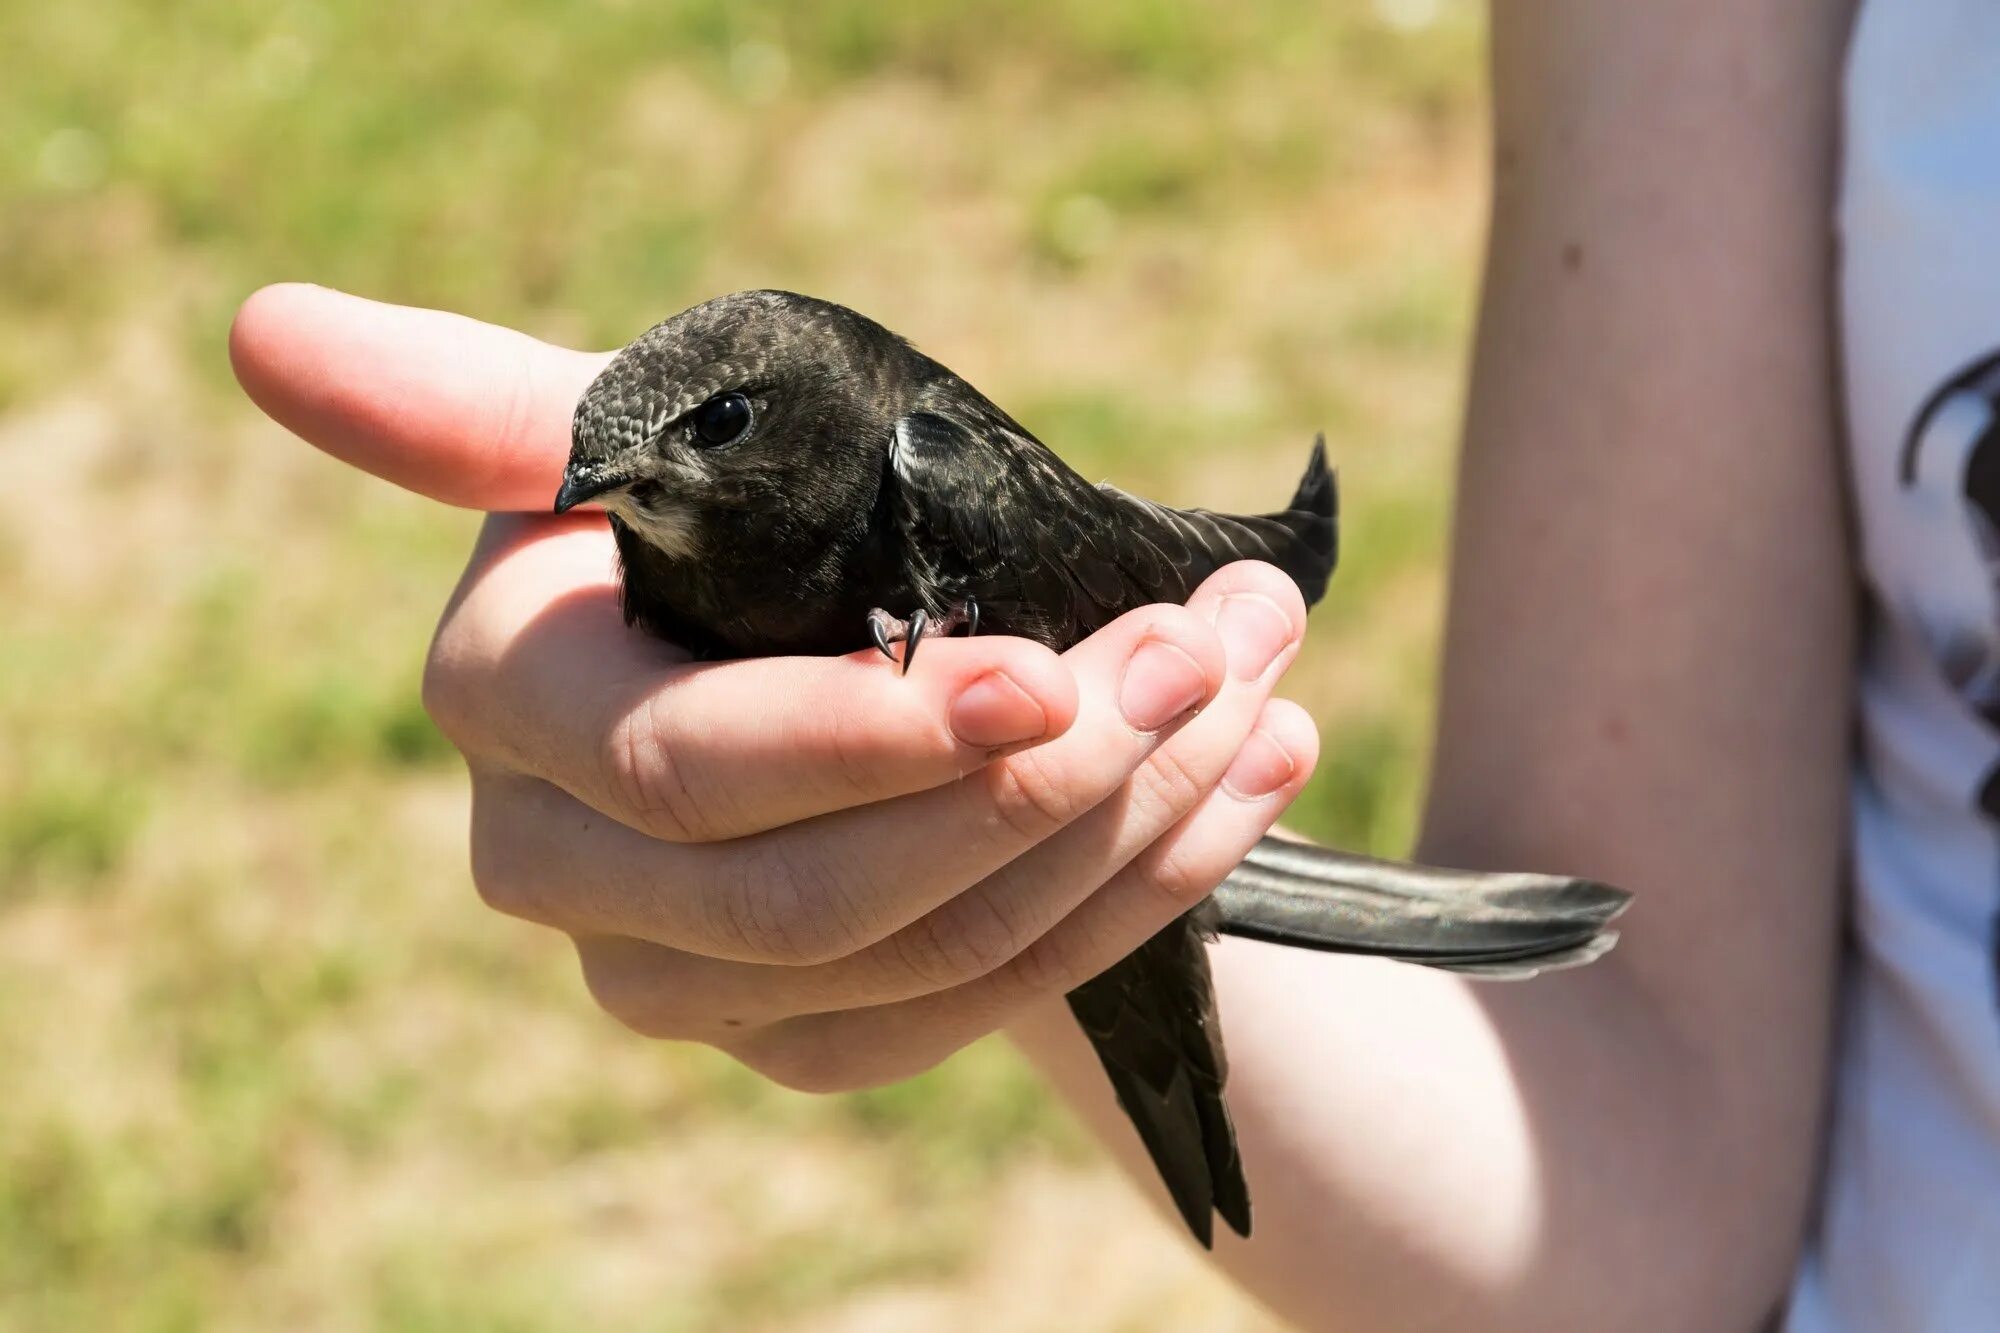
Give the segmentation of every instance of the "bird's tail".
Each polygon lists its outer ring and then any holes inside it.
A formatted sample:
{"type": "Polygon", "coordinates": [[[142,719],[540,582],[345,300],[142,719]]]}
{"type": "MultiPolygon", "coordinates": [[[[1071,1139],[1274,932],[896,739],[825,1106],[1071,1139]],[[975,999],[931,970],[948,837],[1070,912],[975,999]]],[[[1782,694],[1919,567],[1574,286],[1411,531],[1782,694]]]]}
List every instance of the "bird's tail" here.
{"type": "Polygon", "coordinates": [[[1220,933],[1324,951],[1377,956],[1495,979],[1524,979],[1545,971],[1587,964],[1612,949],[1618,936],[1609,926],[1631,901],[1627,892],[1595,881],[1540,874],[1461,871],[1383,861],[1301,843],[1265,838],[1213,895],[1220,933]]]}

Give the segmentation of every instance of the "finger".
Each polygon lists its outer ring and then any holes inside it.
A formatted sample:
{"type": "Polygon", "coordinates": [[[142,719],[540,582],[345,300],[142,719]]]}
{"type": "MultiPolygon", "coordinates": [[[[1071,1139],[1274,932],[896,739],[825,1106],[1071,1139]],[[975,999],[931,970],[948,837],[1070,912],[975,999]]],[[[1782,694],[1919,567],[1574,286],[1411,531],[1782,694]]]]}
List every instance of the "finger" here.
{"type": "MultiPolygon", "coordinates": [[[[1078,719],[1061,737],[1006,756],[964,781],[782,827],[753,838],[678,846],[652,839],[574,805],[551,804],[540,818],[523,815],[492,822],[477,833],[474,847],[490,838],[495,864],[563,868],[562,880],[514,887],[525,900],[511,910],[576,933],[626,935],[715,957],[796,966],[831,961],[876,943],[1005,864],[1114,793],[1178,723],[1213,698],[1226,668],[1213,628],[1185,607],[1150,607],[1121,618],[1064,656],[1078,683],[1078,719]]],[[[845,661],[856,672],[875,671],[904,686],[893,665],[863,653],[845,661]]],[[[529,811],[536,796],[523,792],[513,806],[529,811]]],[[[981,641],[939,643],[972,652],[981,641]]],[[[542,800],[569,799],[545,784],[542,800]]]]}
{"type": "Polygon", "coordinates": [[[772,992],[794,1011],[887,1003],[957,986],[993,970],[1026,949],[1200,803],[1237,758],[1277,680],[1295,657],[1306,613],[1294,583],[1269,565],[1244,563],[1215,574],[1190,600],[1188,610],[1215,625],[1229,664],[1225,683],[1212,702],[1158,745],[1115,795],[888,938],[845,958],[814,968],[772,992]]]}
{"type": "Polygon", "coordinates": [[[732,1026],[765,1024],[804,1013],[886,1004],[962,985],[1009,961],[1033,943],[1189,813],[1235,768],[1249,772],[1261,791],[1276,790],[1289,776],[1285,751],[1252,734],[1273,685],[1296,649],[1305,610],[1292,582],[1270,566],[1245,563],[1214,575],[1189,602],[1189,610],[1216,623],[1230,664],[1229,679],[1213,701],[1151,754],[1120,792],[1053,836],[905,928],[852,955],[801,968],[747,964],[662,949],[627,939],[580,948],[586,966],[623,994],[635,971],[647,976],[645,1022],[650,1034],[707,1039],[732,1026]]]}
{"type": "Polygon", "coordinates": [[[417,492],[456,505],[493,510],[547,510],[552,503],[569,446],[570,422],[578,396],[610,357],[552,347],[521,333],[445,312],[385,304],[306,284],[280,284],[261,289],[242,304],[231,329],[229,347],[233,368],[246,393],[273,419],[337,458],[417,492]]]}
{"type": "Polygon", "coordinates": [[[932,1067],[955,1051],[1002,1026],[1026,1007],[1068,992],[1115,964],[1213,889],[1280,817],[1310,776],[1318,755],[1317,732],[1305,711],[1286,701],[1272,700],[1261,715],[1255,737],[1239,757],[1242,765],[1176,828],[1124,869],[1061,924],[1008,964],[965,986],[897,1004],[813,1015],[722,1033],[715,1042],[767,1077],[801,1091],[846,1091],[896,1081],[932,1067]],[[1277,788],[1259,794],[1257,789],[1281,772],[1277,788]]]}
{"type": "Polygon", "coordinates": [[[1002,965],[1032,944],[1200,804],[1239,758],[1277,681],[1296,657],[1307,613],[1295,583],[1270,565],[1244,562],[1214,574],[1190,599],[1187,609],[1214,625],[1227,657],[1227,677],[1217,697],[1154,750],[1115,795],[889,939],[854,956],[850,968],[858,977],[871,970],[877,1003],[959,985],[1002,965]]]}
{"type": "Polygon", "coordinates": [[[1060,735],[1076,716],[1076,680],[1057,655],[1027,640],[1002,636],[942,640],[929,647],[922,669],[905,678],[871,652],[838,658],[773,658],[696,665],[622,623],[601,527],[518,541],[497,535],[485,568],[469,582],[439,634],[426,676],[426,703],[440,726],[470,757],[553,783],[599,813],[652,837],[675,842],[721,841],[952,782],[1005,750],[1060,735]]]}

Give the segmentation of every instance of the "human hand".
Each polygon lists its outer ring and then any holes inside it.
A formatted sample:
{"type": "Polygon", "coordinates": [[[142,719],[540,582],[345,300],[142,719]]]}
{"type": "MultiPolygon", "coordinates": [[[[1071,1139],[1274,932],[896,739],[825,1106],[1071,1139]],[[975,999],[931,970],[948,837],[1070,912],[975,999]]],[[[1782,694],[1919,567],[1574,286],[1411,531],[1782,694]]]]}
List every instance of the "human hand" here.
{"type": "Polygon", "coordinates": [[[254,294],[236,318],[230,354],[247,393],[274,418],[339,458],[436,499],[494,511],[442,619],[426,669],[425,703],[472,771],[474,883],[493,908],[570,934],[597,1003],[641,1034],[710,1043],[793,1088],[839,1090],[904,1078],[1113,964],[1217,884],[1297,794],[1317,758],[1317,735],[1305,712],[1269,693],[1295,656],[1306,613],[1292,581],[1270,566],[1242,563],[1217,572],[1187,604],[1135,610],[1061,656],[1020,638],[937,639],[908,678],[874,653],[703,664],[622,624],[609,533],[601,514],[543,517],[565,461],[573,403],[605,361],[452,315],[386,306],[311,287],[279,286],[254,294]]]}

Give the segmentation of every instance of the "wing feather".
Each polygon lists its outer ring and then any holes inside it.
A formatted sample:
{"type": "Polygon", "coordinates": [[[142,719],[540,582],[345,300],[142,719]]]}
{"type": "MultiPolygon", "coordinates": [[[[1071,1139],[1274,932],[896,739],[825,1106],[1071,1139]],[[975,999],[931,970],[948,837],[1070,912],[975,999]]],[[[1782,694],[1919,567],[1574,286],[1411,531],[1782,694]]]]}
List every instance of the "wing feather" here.
{"type": "Polygon", "coordinates": [[[1233,560],[1258,559],[1274,563],[1298,581],[1309,602],[1317,600],[1333,567],[1335,523],[1331,474],[1317,445],[1291,509],[1251,518],[1172,508],[1128,494],[1112,485],[1091,486],[999,410],[956,404],[946,410],[912,413],[898,422],[889,455],[900,527],[915,584],[935,614],[970,596],[981,602],[983,623],[1066,647],[1127,610],[1153,602],[1184,602],[1210,573],[1233,560]]]}
{"type": "Polygon", "coordinates": [[[899,523],[916,584],[937,614],[969,596],[980,601],[983,623],[1001,632],[1030,634],[1060,648],[1068,646],[1127,610],[1175,592],[1173,570],[1157,556],[1129,557],[1125,549],[1135,543],[1119,511],[1032,437],[1001,420],[968,423],[935,413],[914,413],[899,421],[890,454],[899,523]]]}
{"type": "MultiPolygon", "coordinates": [[[[913,413],[898,422],[889,454],[894,509],[913,585],[939,615],[969,596],[979,601],[982,624],[1065,648],[1125,611],[1156,601],[1184,602],[1208,572],[1248,550],[1263,555],[1282,540],[1283,527],[1273,523],[1263,545],[1234,533],[1223,516],[1182,512],[1089,484],[996,409],[981,417],[977,405],[953,413],[913,413]]],[[[1248,1192],[1222,1092],[1227,1072],[1204,945],[1195,925],[1184,919],[1165,927],[1130,957],[1070,993],[1070,1003],[1186,1222],[1204,1244],[1210,1243],[1213,1211],[1244,1235],[1251,1225],[1248,1192]]]]}

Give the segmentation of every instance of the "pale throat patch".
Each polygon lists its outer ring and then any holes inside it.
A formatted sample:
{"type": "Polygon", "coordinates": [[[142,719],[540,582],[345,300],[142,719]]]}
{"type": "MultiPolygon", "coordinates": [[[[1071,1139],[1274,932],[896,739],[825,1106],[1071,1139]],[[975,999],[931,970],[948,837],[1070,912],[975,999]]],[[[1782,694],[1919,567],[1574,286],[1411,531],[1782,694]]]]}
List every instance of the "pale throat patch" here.
{"type": "Polygon", "coordinates": [[[648,505],[641,505],[625,490],[603,497],[603,506],[650,544],[676,560],[695,557],[700,552],[700,522],[698,511],[665,496],[648,505]]]}

